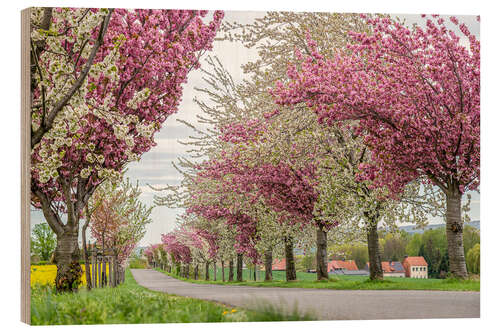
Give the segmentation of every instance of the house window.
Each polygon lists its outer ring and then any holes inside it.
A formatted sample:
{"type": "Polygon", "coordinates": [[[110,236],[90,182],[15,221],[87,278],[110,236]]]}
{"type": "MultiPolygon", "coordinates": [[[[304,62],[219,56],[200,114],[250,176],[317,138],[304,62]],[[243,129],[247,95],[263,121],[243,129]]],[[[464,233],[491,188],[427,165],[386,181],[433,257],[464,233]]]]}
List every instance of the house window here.
{"type": "Polygon", "coordinates": [[[426,271],[426,267],[423,267],[423,271],[426,271]]]}

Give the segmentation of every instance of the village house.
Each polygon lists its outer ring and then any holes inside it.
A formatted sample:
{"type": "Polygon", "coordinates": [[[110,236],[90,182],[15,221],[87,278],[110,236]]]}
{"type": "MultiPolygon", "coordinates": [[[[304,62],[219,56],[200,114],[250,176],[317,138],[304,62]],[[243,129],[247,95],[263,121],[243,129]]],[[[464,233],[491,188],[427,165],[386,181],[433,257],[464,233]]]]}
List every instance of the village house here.
{"type": "Polygon", "coordinates": [[[328,263],[327,270],[329,274],[336,275],[361,275],[363,276],[368,275],[368,272],[364,270],[359,270],[354,260],[333,260],[328,263]]]}
{"type": "Polygon", "coordinates": [[[412,257],[405,256],[405,258],[403,261],[403,266],[405,270],[405,276],[412,278],[428,278],[428,265],[426,261],[422,256],[418,256],[412,257]]]}
{"type": "Polygon", "coordinates": [[[358,270],[358,268],[355,262],[356,261],[350,260],[347,261],[343,260],[333,260],[329,262],[328,263],[327,271],[330,272],[336,270],[358,270]]]}
{"type": "Polygon", "coordinates": [[[286,269],[286,259],[282,258],[284,259],[274,259],[273,261],[272,270],[275,271],[285,271],[286,269]]]}
{"type": "MultiPolygon", "coordinates": [[[[404,267],[401,262],[395,261],[385,261],[381,262],[383,274],[383,277],[405,277],[405,272],[406,274],[404,267]]],[[[369,262],[368,264],[367,262],[365,270],[369,271],[369,262]]]]}

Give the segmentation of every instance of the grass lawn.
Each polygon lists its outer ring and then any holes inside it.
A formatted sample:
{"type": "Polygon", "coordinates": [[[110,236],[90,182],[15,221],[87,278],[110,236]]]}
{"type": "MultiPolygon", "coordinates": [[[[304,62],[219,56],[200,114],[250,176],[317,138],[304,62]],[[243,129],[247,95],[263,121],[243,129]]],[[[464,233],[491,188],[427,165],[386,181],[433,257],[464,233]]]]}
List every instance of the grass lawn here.
{"type": "Polygon", "coordinates": [[[365,276],[335,276],[330,278],[330,281],[316,281],[316,273],[297,272],[297,281],[290,282],[286,282],[285,271],[273,271],[273,281],[268,282],[264,282],[264,271],[259,271],[258,281],[253,281],[253,271],[246,269],[243,270],[243,282],[227,282],[228,270],[225,270],[226,282],[221,281],[221,271],[217,270],[217,281],[213,281],[213,270],[210,270],[210,277],[212,281],[198,280],[180,278],[159,269],[156,269],[162,272],[173,276],[179,279],[195,283],[206,284],[220,284],[245,285],[259,287],[277,287],[300,288],[316,288],[346,290],[432,290],[455,291],[480,291],[480,280],[438,279],[427,279],[399,278],[393,277],[384,279],[384,281],[372,282],[365,276]]]}
{"type": "Polygon", "coordinates": [[[314,320],[314,318],[304,317],[294,313],[286,314],[277,309],[268,307],[259,312],[230,308],[216,303],[184,297],[175,296],[149,290],[137,284],[129,270],[127,270],[124,284],[114,288],[99,288],[89,291],[82,287],[79,292],[74,294],[56,294],[50,285],[33,287],[31,298],[31,324],[36,325],[82,324],[150,323],[173,323],[206,322],[259,321],[302,320],[314,320]]]}

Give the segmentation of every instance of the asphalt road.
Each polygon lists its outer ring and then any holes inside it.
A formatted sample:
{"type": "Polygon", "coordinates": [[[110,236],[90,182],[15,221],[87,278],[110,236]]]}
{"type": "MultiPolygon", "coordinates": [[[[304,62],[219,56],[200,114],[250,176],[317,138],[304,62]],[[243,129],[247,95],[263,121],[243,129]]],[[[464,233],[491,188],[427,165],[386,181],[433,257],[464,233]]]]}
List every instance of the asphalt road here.
{"type": "Polygon", "coordinates": [[[285,310],[292,311],[296,306],[301,313],[311,313],[320,320],[357,320],[380,319],[411,319],[434,318],[478,318],[480,314],[480,292],[428,291],[382,290],[341,290],[257,287],[241,286],[227,286],[189,283],[175,279],[157,271],[148,269],[131,269],[132,273],[137,283],[149,289],[164,292],[175,295],[184,296],[218,302],[233,306],[247,308],[257,308],[270,303],[285,310]]]}

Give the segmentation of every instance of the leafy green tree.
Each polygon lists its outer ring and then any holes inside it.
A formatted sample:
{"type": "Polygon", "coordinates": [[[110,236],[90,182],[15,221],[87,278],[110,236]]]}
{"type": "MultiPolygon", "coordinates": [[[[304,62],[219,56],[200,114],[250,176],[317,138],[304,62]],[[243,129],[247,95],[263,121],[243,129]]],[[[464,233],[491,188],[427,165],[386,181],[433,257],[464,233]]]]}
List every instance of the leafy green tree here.
{"type": "Polygon", "coordinates": [[[47,223],[41,223],[35,225],[32,230],[31,241],[31,253],[38,256],[41,260],[48,261],[56,246],[56,236],[50,228],[47,223]]]}
{"type": "Polygon", "coordinates": [[[382,260],[393,261],[399,261],[403,260],[404,256],[406,253],[406,247],[409,240],[404,236],[398,233],[387,233],[384,238],[384,242],[380,242],[383,244],[382,251],[382,260]]]}
{"type": "Polygon", "coordinates": [[[352,246],[351,259],[355,261],[357,266],[359,269],[363,269],[366,265],[369,259],[368,254],[368,249],[366,245],[362,244],[353,244],[352,246]]]}
{"type": "Polygon", "coordinates": [[[428,238],[421,246],[418,255],[424,257],[428,265],[428,276],[431,278],[438,278],[440,273],[439,268],[441,263],[442,257],[443,257],[439,248],[435,247],[432,238],[428,238]]]}
{"type": "Polygon", "coordinates": [[[334,254],[332,259],[339,260],[355,260],[356,264],[359,269],[363,269],[368,261],[369,261],[368,250],[366,243],[356,242],[334,246],[329,250],[334,253],[334,254]]]}
{"type": "Polygon", "coordinates": [[[410,256],[417,256],[419,251],[422,244],[422,234],[414,234],[411,238],[406,247],[406,254],[410,256]]]}
{"type": "Polygon", "coordinates": [[[446,231],[444,227],[440,227],[442,228],[432,229],[426,230],[423,234],[423,235],[422,239],[424,244],[430,239],[432,239],[433,245],[435,247],[439,249],[442,255],[443,254],[444,254],[447,248],[446,231]]]}
{"type": "Polygon", "coordinates": [[[463,234],[463,239],[464,253],[467,254],[469,250],[473,248],[476,244],[480,243],[480,233],[478,229],[469,225],[465,225],[464,227],[463,234]]]}
{"type": "Polygon", "coordinates": [[[449,270],[449,259],[448,250],[446,249],[445,253],[441,260],[441,262],[439,268],[439,277],[442,278],[446,278],[448,274],[449,270]]]}
{"type": "Polygon", "coordinates": [[[305,271],[313,269],[316,267],[316,259],[314,254],[312,253],[306,253],[303,257],[301,263],[305,271]]]}
{"type": "Polygon", "coordinates": [[[467,252],[466,257],[466,262],[467,268],[470,273],[479,274],[480,272],[480,243],[477,243],[467,252]]]}
{"type": "Polygon", "coordinates": [[[440,276],[440,267],[443,257],[446,252],[447,248],[447,244],[445,228],[439,228],[435,229],[426,230],[422,235],[422,243],[418,255],[424,257],[428,264],[428,271],[429,277],[436,278],[440,276]]]}

